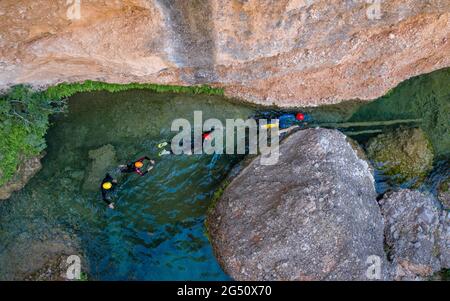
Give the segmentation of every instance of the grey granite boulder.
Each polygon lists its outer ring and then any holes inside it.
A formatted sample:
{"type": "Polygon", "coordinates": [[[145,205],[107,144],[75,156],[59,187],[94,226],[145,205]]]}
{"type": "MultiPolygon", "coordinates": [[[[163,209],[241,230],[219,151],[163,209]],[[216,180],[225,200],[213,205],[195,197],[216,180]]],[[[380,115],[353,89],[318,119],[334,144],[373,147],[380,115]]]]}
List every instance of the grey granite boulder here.
{"type": "Polygon", "coordinates": [[[366,162],[358,157],[343,134],[336,130],[318,129],[309,129],[294,133],[283,141],[280,146],[280,156],[278,164],[270,166],[261,165],[257,157],[230,184],[209,214],[206,222],[213,247],[216,255],[225,272],[237,280],[353,280],[386,279],[387,269],[383,247],[383,220],[377,203],[373,177],[366,162]],[[367,273],[375,263],[380,269],[374,274],[367,273]]]}
{"type": "Polygon", "coordinates": [[[425,280],[433,274],[445,268],[450,268],[450,236],[449,217],[448,212],[442,210],[438,202],[432,194],[406,189],[400,191],[387,194],[380,202],[381,210],[385,220],[385,238],[389,256],[392,266],[392,272],[395,280],[425,280]]]}

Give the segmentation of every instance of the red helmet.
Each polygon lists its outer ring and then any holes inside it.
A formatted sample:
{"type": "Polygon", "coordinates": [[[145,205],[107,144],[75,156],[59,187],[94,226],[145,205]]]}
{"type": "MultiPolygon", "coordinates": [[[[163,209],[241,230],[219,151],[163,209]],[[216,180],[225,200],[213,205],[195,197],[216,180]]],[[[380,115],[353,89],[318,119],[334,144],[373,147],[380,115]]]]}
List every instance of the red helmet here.
{"type": "Polygon", "coordinates": [[[202,136],[204,140],[208,140],[210,138],[210,134],[212,133],[203,133],[202,136]]]}
{"type": "Polygon", "coordinates": [[[296,115],[296,119],[300,121],[303,121],[305,119],[305,115],[302,113],[297,113],[296,115]]]}

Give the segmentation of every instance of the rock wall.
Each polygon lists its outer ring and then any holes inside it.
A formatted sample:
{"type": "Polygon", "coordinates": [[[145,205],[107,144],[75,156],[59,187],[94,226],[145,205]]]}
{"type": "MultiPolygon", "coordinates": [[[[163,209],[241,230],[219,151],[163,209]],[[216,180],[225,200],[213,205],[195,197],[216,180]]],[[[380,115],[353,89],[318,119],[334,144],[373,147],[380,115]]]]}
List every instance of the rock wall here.
{"type": "Polygon", "coordinates": [[[16,83],[30,83],[36,86],[44,86],[63,81],[79,81],[91,79],[113,82],[149,82],[165,84],[208,84],[224,87],[227,95],[258,103],[285,106],[333,103],[348,99],[372,99],[382,95],[405,79],[423,73],[450,66],[450,2],[446,0],[395,0],[369,4],[363,0],[224,0],[196,0],[186,1],[164,0],[125,0],[121,1],[89,0],[52,1],[2,0],[0,6],[0,87],[4,88],[16,83]]]}

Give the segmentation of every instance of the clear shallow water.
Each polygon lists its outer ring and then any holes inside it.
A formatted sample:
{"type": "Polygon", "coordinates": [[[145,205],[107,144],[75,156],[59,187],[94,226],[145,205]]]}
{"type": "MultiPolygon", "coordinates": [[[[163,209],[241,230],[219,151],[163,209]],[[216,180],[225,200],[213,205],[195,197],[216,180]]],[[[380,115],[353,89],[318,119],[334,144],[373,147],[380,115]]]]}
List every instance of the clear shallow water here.
{"type": "Polygon", "coordinates": [[[106,280],[215,280],[228,279],[217,264],[204,231],[204,217],[213,194],[230,169],[240,158],[233,156],[165,156],[157,159],[157,144],[172,137],[170,129],[173,118],[184,118],[193,120],[193,110],[202,110],[204,118],[247,118],[252,112],[252,108],[225,102],[221,97],[156,94],[143,91],[131,91],[124,93],[113,94],[105,93],[80,94],[70,99],[68,115],[59,117],[49,132],[47,154],[43,161],[43,169],[21,192],[17,193],[8,201],[0,203],[0,278],[8,278],[18,270],[26,270],[25,263],[38,260],[39,253],[57,252],[68,241],[74,240],[82,249],[88,262],[91,278],[106,280]],[[112,171],[119,163],[123,164],[145,155],[157,160],[156,167],[147,176],[128,175],[121,177],[116,200],[116,210],[109,210],[100,198],[98,186],[104,175],[101,166],[109,165],[112,171]],[[98,150],[99,162],[93,167],[89,152],[110,144],[115,152],[115,160],[107,151],[105,156],[98,150]]]}
{"type": "MultiPolygon", "coordinates": [[[[235,156],[167,156],[157,159],[156,168],[143,178],[133,175],[120,178],[115,210],[109,210],[101,200],[98,188],[104,174],[103,167],[107,166],[114,172],[114,167],[145,155],[156,158],[158,143],[169,139],[174,135],[169,129],[174,118],[193,119],[193,110],[202,110],[205,118],[245,118],[263,113],[253,107],[227,102],[222,97],[158,94],[142,91],[129,91],[115,94],[103,93],[81,94],[71,97],[68,116],[58,116],[48,134],[48,147],[42,171],[29,182],[25,189],[13,195],[11,199],[0,203],[0,279],[19,278],[28,271],[46,260],[45,254],[70,253],[73,249],[82,251],[92,279],[101,280],[217,280],[228,279],[216,262],[204,231],[204,217],[214,193],[233,165],[242,158],[235,156]],[[91,151],[97,151],[97,161],[88,156],[91,151]]],[[[437,156],[435,168],[421,189],[436,192],[436,186],[449,175],[450,68],[404,82],[386,96],[368,104],[350,102],[332,106],[305,109],[315,120],[309,125],[336,128],[351,136],[363,146],[374,135],[401,125],[420,127],[430,136],[437,156]],[[398,121],[415,120],[405,123],[398,121]]],[[[376,173],[377,189],[380,194],[391,188],[382,174],[376,173]]],[[[279,114],[280,110],[263,109],[264,114],[279,114]]]]}

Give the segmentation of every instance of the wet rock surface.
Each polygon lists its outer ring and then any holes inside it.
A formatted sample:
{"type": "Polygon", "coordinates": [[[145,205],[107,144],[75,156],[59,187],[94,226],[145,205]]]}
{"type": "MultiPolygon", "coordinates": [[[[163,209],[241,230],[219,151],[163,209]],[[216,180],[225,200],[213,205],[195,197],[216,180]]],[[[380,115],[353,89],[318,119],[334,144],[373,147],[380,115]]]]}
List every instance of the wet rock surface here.
{"type": "Polygon", "coordinates": [[[382,95],[402,81],[413,76],[450,66],[450,42],[448,28],[450,13],[450,2],[443,0],[431,1],[409,0],[382,1],[378,7],[365,1],[287,0],[241,1],[197,0],[193,1],[133,0],[116,1],[82,0],[79,8],[64,1],[45,1],[5,0],[0,3],[0,87],[21,83],[30,83],[36,86],[45,86],[65,81],[78,81],[94,79],[112,82],[151,82],[163,84],[191,84],[206,83],[224,87],[227,95],[263,104],[286,106],[332,103],[348,99],[373,99],[382,95]]]}
{"type": "Polygon", "coordinates": [[[14,176],[9,182],[4,185],[0,186],[0,200],[5,200],[9,198],[13,192],[21,190],[28,182],[42,167],[40,160],[44,156],[33,157],[25,160],[23,162],[18,168],[14,176]]]}
{"type": "Polygon", "coordinates": [[[388,275],[383,246],[383,222],[377,202],[373,178],[367,163],[359,158],[342,133],[333,130],[317,129],[310,129],[295,133],[284,140],[280,147],[280,158],[278,164],[271,166],[262,166],[257,158],[232,181],[207,217],[207,225],[215,253],[225,272],[237,280],[367,280],[368,257],[374,255],[379,257],[382,268],[380,278],[387,279],[388,275]]]}
{"type": "Polygon", "coordinates": [[[81,250],[79,241],[74,237],[66,233],[59,232],[54,234],[54,237],[48,237],[44,239],[37,240],[30,244],[25,244],[19,240],[14,243],[17,248],[25,248],[29,253],[25,258],[18,256],[10,258],[14,259],[9,261],[0,260],[0,280],[6,281],[17,280],[46,281],[63,281],[67,280],[67,273],[69,266],[73,261],[68,264],[67,259],[74,254],[80,258],[81,269],[85,274],[88,269],[87,263],[81,250]]]}
{"type": "Polygon", "coordinates": [[[438,190],[438,198],[445,210],[450,210],[450,179],[447,179],[447,180],[441,183],[438,190]]]}
{"type": "MultiPolygon", "coordinates": [[[[69,279],[67,273],[70,265],[74,262],[69,260],[69,263],[67,263],[68,258],[70,258],[71,254],[58,254],[48,259],[39,270],[35,271],[24,278],[25,281],[59,281],[82,280],[86,280],[87,277],[85,273],[81,272],[80,279],[69,279]]],[[[70,277],[73,277],[70,271],[69,273],[70,277]]]]}
{"type": "Polygon", "coordinates": [[[435,273],[450,267],[450,218],[448,212],[441,210],[436,198],[430,194],[411,190],[402,190],[397,192],[389,193],[380,201],[381,211],[385,221],[385,240],[388,251],[388,256],[391,263],[391,271],[395,280],[426,280],[435,273]]]}
{"type": "Polygon", "coordinates": [[[371,139],[368,143],[367,150],[368,156],[375,164],[375,166],[382,170],[387,175],[394,176],[393,181],[399,183],[411,180],[416,180],[416,184],[422,182],[427,174],[432,170],[433,164],[433,151],[431,143],[422,130],[417,128],[412,129],[404,128],[400,128],[393,131],[381,134],[371,139]]]}

